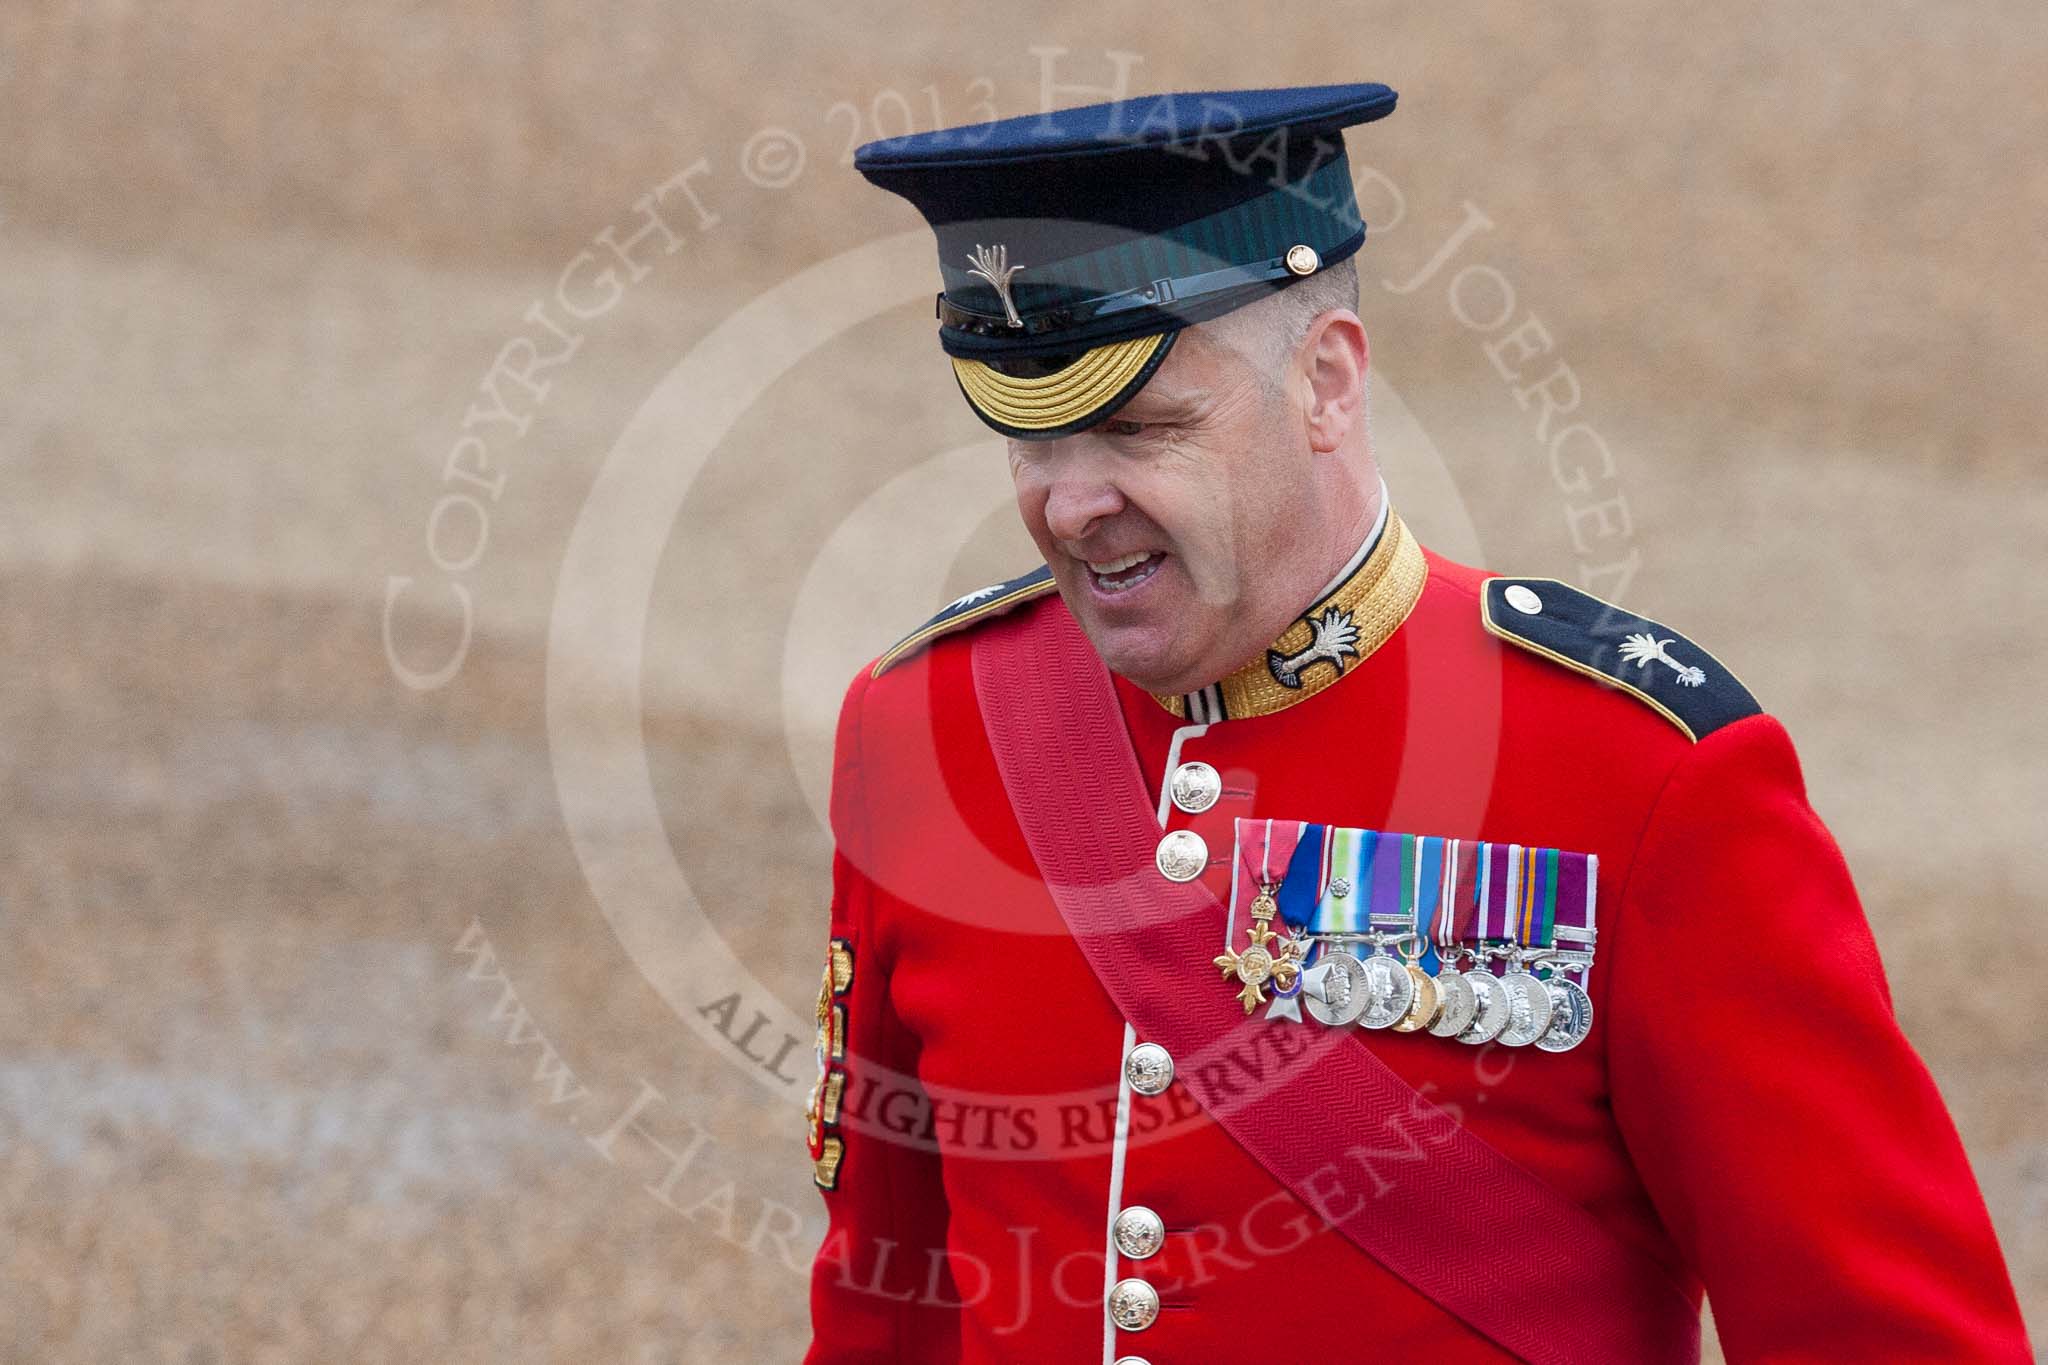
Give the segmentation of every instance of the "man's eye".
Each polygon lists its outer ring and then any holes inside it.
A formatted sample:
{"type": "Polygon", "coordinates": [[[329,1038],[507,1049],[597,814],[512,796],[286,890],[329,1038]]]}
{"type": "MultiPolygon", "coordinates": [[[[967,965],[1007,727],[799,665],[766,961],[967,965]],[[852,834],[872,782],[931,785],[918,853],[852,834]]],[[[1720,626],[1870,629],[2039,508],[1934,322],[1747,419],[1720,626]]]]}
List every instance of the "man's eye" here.
{"type": "Polygon", "coordinates": [[[1132,436],[1142,433],[1146,424],[1134,420],[1112,418],[1105,421],[1103,428],[1107,434],[1119,436],[1132,436]]]}

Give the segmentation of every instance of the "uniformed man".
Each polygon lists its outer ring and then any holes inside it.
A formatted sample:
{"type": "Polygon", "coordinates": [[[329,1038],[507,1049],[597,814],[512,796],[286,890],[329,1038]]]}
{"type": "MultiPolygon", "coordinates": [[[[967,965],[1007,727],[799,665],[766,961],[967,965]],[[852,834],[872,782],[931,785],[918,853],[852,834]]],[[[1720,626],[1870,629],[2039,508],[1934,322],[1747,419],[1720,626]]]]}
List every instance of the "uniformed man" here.
{"type": "Polygon", "coordinates": [[[1722,663],[1680,632],[1549,578],[1498,577],[1427,550],[1392,505],[1371,451],[1354,254],[1364,243],[1341,131],[1390,113],[1393,91],[1358,85],[1143,98],[866,145],[855,164],[930,220],[940,249],[939,338],[966,401],[1007,443],[1019,510],[1045,565],[954,603],[859,673],[842,706],[831,811],[837,849],[810,1141],[831,1224],[813,1271],[814,1362],[1089,1361],[1183,1365],[1238,1360],[1693,1360],[1704,1293],[1730,1360],[2028,1360],[2012,1286],[1956,1133],[1930,1077],[1901,1032],[1848,868],[1809,803],[1788,735],[1722,663]]]}

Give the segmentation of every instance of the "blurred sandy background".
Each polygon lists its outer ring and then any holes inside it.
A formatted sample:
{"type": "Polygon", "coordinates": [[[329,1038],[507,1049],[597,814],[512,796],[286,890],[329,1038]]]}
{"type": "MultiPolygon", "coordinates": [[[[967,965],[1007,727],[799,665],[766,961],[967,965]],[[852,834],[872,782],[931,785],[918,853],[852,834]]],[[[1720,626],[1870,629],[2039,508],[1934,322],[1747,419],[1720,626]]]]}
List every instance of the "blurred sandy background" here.
{"type": "MultiPolygon", "coordinates": [[[[1428,5],[1176,6],[1143,23],[1077,3],[935,12],[655,3],[17,4],[0,15],[0,645],[0,1351],[17,1360],[793,1360],[807,1335],[802,1261],[819,1232],[793,1095],[720,1053],[656,987],[706,963],[657,876],[625,868],[601,902],[574,851],[555,781],[564,758],[604,766],[643,751],[616,704],[636,701],[663,829],[714,932],[790,1018],[809,1012],[826,896],[818,729],[848,671],[953,593],[1026,566],[994,454],[931,347],[927,248],[886,243],[917,220],[843,164],[853,140],[1039,106],[1048,47],[1060,82],[1108,85],[1125,51],[1132,91],[1378,78],[1402,91],[1401,112],[1351,143],[1405,203],[1362,258],[1391,483],[1426,542],[1505,571],[1573,576],[1586,563],[1532,427],[1441,286],[1394,295],[1475,205],[1493,222],[1460,260],[1495,267],[1577,372],[1585,416],[1614,449],[1641,565],[1626,600],[1711,644],[1794,733],[1817,806],[1846,848],[1891,970],[1898,1010],[1953,1106],[2040,1340],[2048,1341],[2048,1090],[2042,1038],[2048,745],[2041,723],[2048,358],[2048,30],[2038,3],[1667,6],[1576,1],[1515,12],[1428,5]],[[646,633],[638,678],[548,657],[575,526],[609,453],[658,394],[656,435],[687,445],[694,408],[665,381],[692,354],[744,400],[659,536],[669,545],[633,614],[646,633]],[[599,233],[631,234],[637,199],[701,163],[666,209],[678,236],[530,389],[498,383],[515,420],[472,425],[504,480],[475,564],[444,574],[426,547],[447,461],[500,353],[599,233]],[[830,335],[792,363],[715,344],[721,322],[812,264],[880,242],[888,269],[823,271],[830,335]],[[387,658],[385,596],[411,577],[394,620],[400,662],[455,672],[432,691],[402,686],[387,658]],[[454,584],[474,606],[464,653],[454,584]]],[[[475,539],[460,506],[439,529],[445,559],[475,539]]]]}

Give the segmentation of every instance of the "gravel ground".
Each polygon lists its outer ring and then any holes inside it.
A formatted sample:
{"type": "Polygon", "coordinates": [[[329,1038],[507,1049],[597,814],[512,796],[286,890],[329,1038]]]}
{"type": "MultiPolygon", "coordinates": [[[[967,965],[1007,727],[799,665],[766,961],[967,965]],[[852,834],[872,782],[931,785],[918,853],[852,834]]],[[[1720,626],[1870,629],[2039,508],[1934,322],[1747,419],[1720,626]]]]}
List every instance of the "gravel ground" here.
{"type": "Polygon", "coordinates": [[[1474,241],[1582,379],[1585,415],[1616,452],[1640,567],[1627,600],[1711,645],[1787,723],[1877,928],[1901,1017],[1951,1101],[2040,1340],[2048,1331],[2048,1061],[2041,1042],[2048,753],[2033,683],[2047,666],[2041,321],[2044,97],[2022,74],[2048,43],[2024,5],[1833,14],[1740,4],[1707,26],[1655,6],[1569,6],[1512,35],[1379,5],[1320,11],[1253,63],[1220,22],[1159,35],[1058,6],[884,44],[851,17],[758,9],[701,43],[664,6],[548,2],[507,23],[480,3],[314,15],[202,3],[149,19],[122,6],[15,6],[0,17],[0,234],[0,630],[0,1097],[0,1355],[19,1360],[792,1360],[808,1328],[802,1269],[821,1229],[793,1096],[715,1051],[670,1001],[720,940],[789,1020],[808,1015],[827,887],[819,805],[830,714],[851,667],[952,594],[1015,571],[1029,548],[1004,504],[1001,462],[929,354],[928,251],[836,159],[887,88],[959,103],[982,74],[1004,113],[1037,107],[1040,45],[1066,45],[1075,80],[1105,77],[1104,48],[1140,51],[1139,88],[1382,77],[1405,93],[1370,158],[1406,196],[1367,271],[1377,429],[1396,499],[1426,542],[1501,570],[1569,576],[1585,565],[1531,425],[1441,285],[1395,294],[1476,202],[1497,226],[1474,241]],[[679,213],[679,246],[591,321],[540,391],[500,388],[523,422],[471,420],[504,482],[474,566],[442,576],[425,544],[449,458],[495,358],[593,236],[702,155],[711,224],[679,213]],[[569,651],[587,566],[618,567],[649,534],[637,676],[569,651]],[[566,768],[629,773],[644,754],[657,824],[690,891],[678,900],[660,864],[585,867],[640,819],[624,779],[570,816],[557,786],[566,768]],[[475,631],[446,685],[409,690],[387,661],[385,598],[408,577],[394,647],[426,669],[462,639],[451,583],[469,592],[475,631]],[[809,159],[781,189],[746,179],[743,149],[770,126],[800,134],[809,159]],[[797,311],[719,325],[818,261],[797,311]],[[595,499],[607,467],[666,470],[642,495],[595,499]]]}

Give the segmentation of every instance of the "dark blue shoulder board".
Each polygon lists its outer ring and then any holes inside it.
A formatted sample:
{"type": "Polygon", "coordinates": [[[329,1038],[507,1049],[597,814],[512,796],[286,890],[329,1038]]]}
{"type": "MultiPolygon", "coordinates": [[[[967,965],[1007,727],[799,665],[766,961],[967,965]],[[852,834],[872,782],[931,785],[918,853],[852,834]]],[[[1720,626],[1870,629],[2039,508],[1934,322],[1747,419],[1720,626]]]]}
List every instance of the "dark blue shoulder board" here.
{"type": "Polygon", "coordinates": [[[1555,579],[1492,577],[1483,584],[1481,607],[1484,626],[1492,634],[1590,677],[1611,684],[1645,702],[1696,741],[1723,726],[1763,710],[1735,674],[1681,633],[1555,579]]]}
{"type": "Polygon", "coordinates": [[[899,641],[879,658],[873,668],[871,677],[879,677],[884,671],[937,637],[984,619],[1004,613],[1026,602],[1054,591],[1056,586],[1049,566],[1041,566],[1026,574],[964,595],[949,604],[923,625],[899,641]]]}

